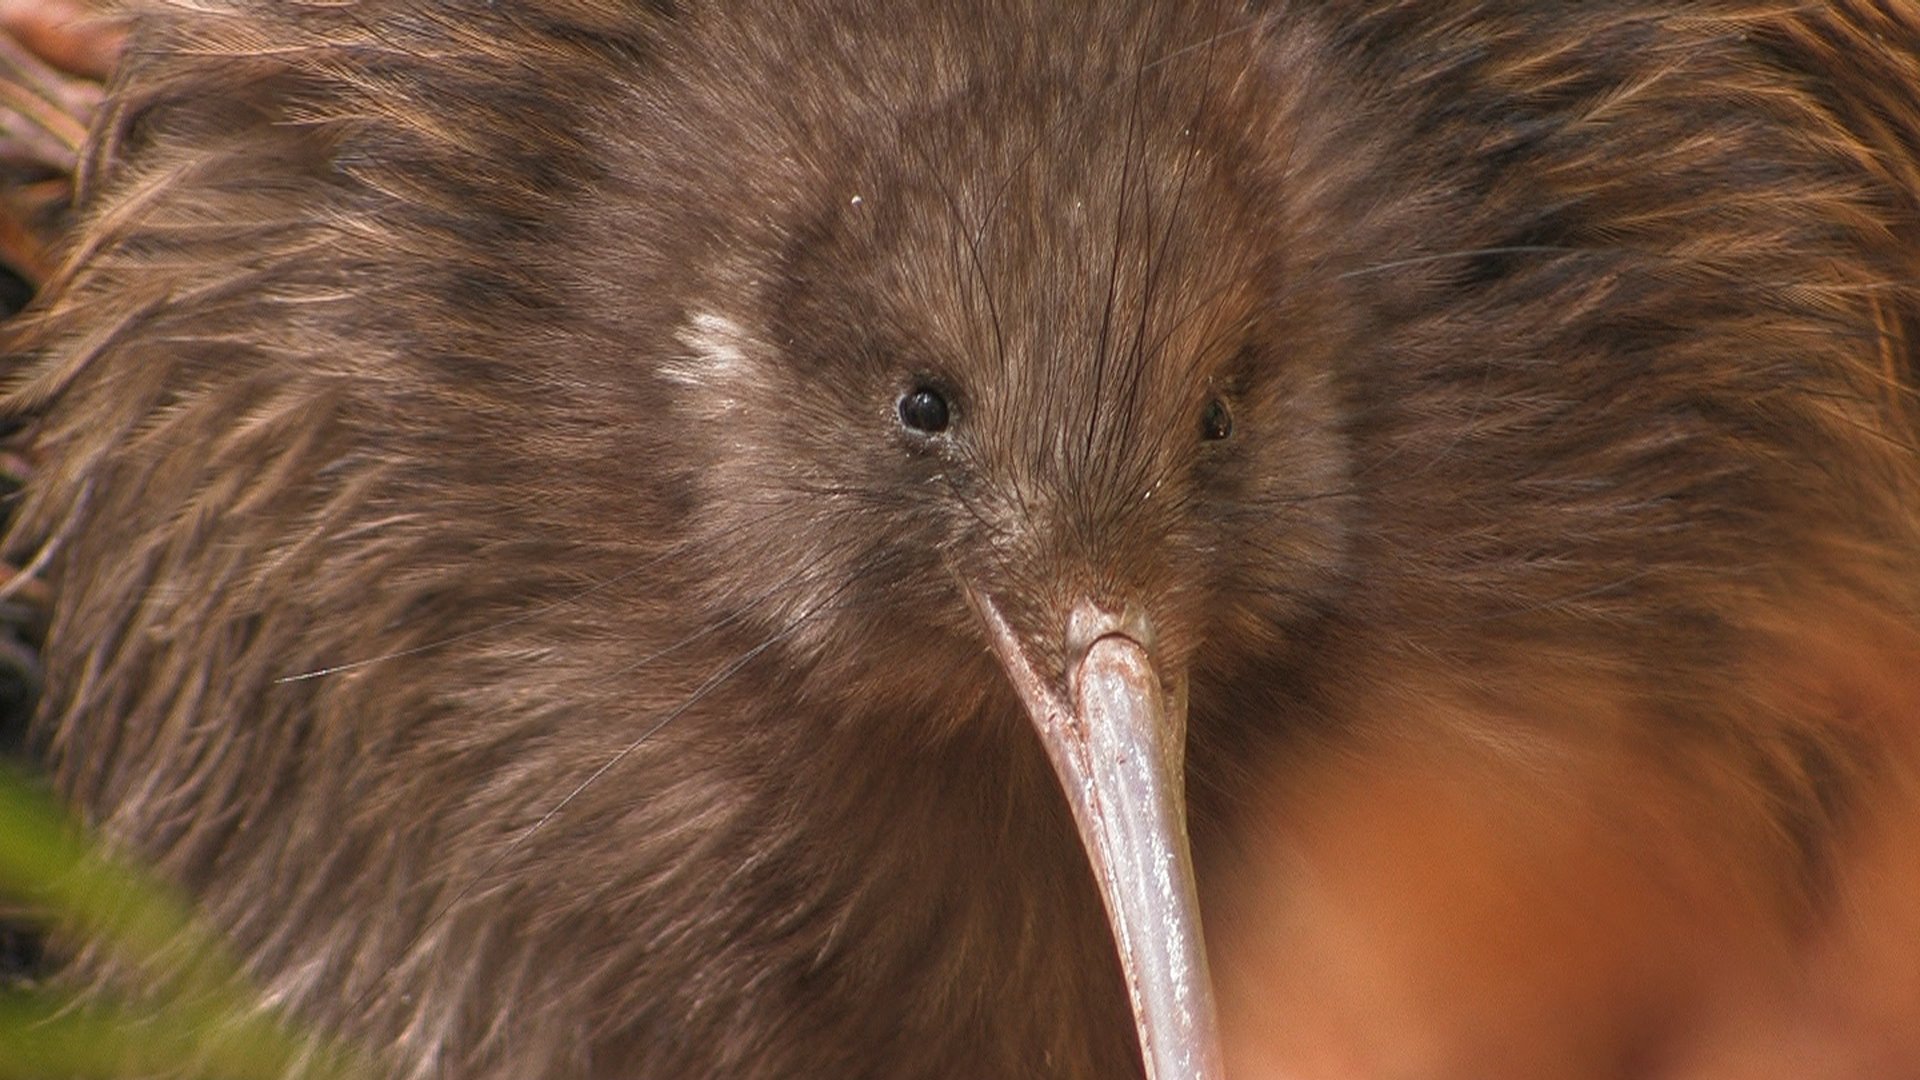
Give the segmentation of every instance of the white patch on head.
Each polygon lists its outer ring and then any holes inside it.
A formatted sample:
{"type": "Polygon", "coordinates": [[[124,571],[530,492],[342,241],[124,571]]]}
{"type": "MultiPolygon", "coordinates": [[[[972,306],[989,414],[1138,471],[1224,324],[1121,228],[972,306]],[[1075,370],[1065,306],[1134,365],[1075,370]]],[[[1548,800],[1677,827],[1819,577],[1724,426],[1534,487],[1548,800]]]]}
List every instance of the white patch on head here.
{"type": "Polygon", "coordinates": [[[745,330],[737,323],[727,317],[709,312],[695,312],[678,332],[676,337],[688,351],[686,355],[670,358],[661,364],[659,370],[663,376],[682,385],[709,390],[721,388],[748,375],[750,364],[747,353],[749,339],[745,330]]]}

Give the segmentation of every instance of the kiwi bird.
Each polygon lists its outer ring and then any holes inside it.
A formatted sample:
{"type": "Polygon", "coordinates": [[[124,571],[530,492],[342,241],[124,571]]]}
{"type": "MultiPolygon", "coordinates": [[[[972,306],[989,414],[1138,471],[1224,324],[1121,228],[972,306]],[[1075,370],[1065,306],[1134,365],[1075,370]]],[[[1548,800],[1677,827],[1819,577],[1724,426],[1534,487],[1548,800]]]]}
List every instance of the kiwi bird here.
{"type": "MultiPolygon", "coordinates": [[[[1914,833],[1920,471],[1914,448],[1920,10],[1906,3],[1339,1],[732,4],[699,0],[212,0],[141,5],[81,176],[81,228],[36,308],[10,330],[6,413],[27,425],[38,464],[9,540],[55,587],[39,739],[62,792],[109,835],[188,888],[275,1005],[366,1048],[396,1077],[785,1077],[1654,1076],[1723,1064],[1758,1016],[1819,1014],[1867,1075],[1898,1075],[1920,959],[1902,954],[1903,839],[1914,833]]],[[[112,984],[111,966],[76,962],[72,979],[112,984]]]]}

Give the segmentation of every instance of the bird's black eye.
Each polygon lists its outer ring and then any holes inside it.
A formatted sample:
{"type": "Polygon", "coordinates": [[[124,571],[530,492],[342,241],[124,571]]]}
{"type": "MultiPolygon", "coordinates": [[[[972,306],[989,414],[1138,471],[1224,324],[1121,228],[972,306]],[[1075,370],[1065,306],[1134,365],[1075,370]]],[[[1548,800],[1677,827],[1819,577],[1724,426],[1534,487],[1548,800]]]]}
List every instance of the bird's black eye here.
{"type": "Polygon", "coordinates": [[[950,410],[945,397],[935,389],[924,386],[914,388],[899,400],[898,411],[902,423],[910,430],[928,434],[935,434],[946,430],[950,422],[950,410]]]}
{"type": "Polygon", "coordinates": [[[1233,429],[1233,419],[1224,401],[1215,397],[1206,405],[1201,418],[1201,430],[1204,438],[1211,440],[1221,440],[1231,436],[1233,429]]]}

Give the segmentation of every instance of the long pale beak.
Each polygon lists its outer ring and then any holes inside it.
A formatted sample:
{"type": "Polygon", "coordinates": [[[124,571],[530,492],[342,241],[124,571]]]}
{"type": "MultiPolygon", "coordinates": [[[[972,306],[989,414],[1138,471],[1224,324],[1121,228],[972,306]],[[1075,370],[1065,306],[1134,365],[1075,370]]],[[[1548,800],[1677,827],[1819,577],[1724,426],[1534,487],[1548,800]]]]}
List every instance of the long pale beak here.
{"type": "Polygon", "coordinates": [[[1185,688],[1170,702],[1142,643],[1122,632],[1096,637],[1067,673],[1065,702],[1034,669],[1018,639],[987,597],[975,597],[1000,659],[1026,706],[1067,795],[1081,839],[1099,883],[1130,997],[1149,1080],[1217,1080],[1223,1075],[1212,990],[1206,967],[1185,817],[1184,782],[1185,688]]]}

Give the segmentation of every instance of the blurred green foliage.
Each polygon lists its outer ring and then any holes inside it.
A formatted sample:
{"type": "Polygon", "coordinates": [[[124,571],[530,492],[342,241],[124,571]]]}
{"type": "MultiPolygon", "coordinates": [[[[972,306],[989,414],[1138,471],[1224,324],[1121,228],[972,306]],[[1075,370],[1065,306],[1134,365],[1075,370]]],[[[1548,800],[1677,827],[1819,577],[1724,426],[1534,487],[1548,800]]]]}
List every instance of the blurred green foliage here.
{"type": "Polygon", "coordinates": [[[80,998],[56,985],[0,992],[0,1080],[79,1080],[86,1078],[164,1077],[200,1080],[343,1080],[374,1075],[364,1062],[338,1046],[297,1030],[264,1006],[221,940],[193,917],[189,906],[176,892],[124,860],[113,857],[66,816],[40,786],[21,774],[0,766],[0,897],[20,904],[64,940],[89,943],[142,988],[137,998],[105,1002],[95,993],[80,998]]]}

